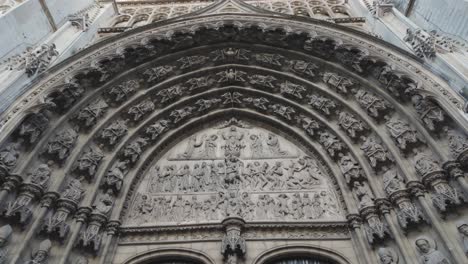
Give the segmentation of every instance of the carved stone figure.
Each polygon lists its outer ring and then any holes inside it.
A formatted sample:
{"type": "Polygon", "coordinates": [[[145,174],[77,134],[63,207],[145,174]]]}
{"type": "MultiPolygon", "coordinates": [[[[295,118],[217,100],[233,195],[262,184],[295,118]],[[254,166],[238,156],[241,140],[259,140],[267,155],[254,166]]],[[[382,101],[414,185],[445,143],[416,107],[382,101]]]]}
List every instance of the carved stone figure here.
{"type": "Polygon", "coordinates": [[[391,110],[391,106],[388,102],[381,98],[363,89],[360,89],[356,92],[355,96],[358,102],[363,108],[367,110],[368,114],[373,117],[378,118],[381,114],[387,112],[390,108],[391,110]]]}
{"type": "Polygon", "coordinates": [[[196,108],[195,107],[187,106],[180,109],[173,110],[170,114],[170,115],[173,119],[173,122],[176,123],[184,119],[193,113],[193,112],[196,108]]]}
{"type": "Polygon", "coordinates": [[[430,101],[426,98],[424,98],[420,95],[415,95],[412,97],[412,101],[415,108],[421,119],[428,129],[432,131],[436,131],[436,125],[437,125],[444,121],[445,117],[442,109],[430,101]]]}
{"type": "Polygon", "coordinates": [[[363,182],[355,181],[353,187],[353,192],[359,202],[359,206],[360,208],[364,208],[370,206],[374,206],[374,200],[375,198],[367,183],[363,182]]]}
{"type": "Polygon", "coordinates": [[[281,149],[278,137],[275,135],[271,133],[269,133],[267,138],[266,141],[266,145],[268,150],[271,154],[273,156],[283,156],[287,155],[287,152],[281,149]]]}
{"type": "Polygon", "coordinates": [[[110,212],[113,206],[115,198],[111,195],[112,193],[109,189],[108,191],[99,197],[97,201],[93,206],[96,211],[96,212],[106,215],[110,212]]]}
{"type": "Polygon", "coordinates": [[[288,81],[287,81],[280,84],[280,92],[283,94],[288,94],[297,98],[302,99],[303,97],[303,92],[307,91],[306,90],[306,88],[304,86],[297,84],[292,83],[288,81]]]}
{"type": "Polygon", "coordinates": [[[86,127],[90,127],[96,124],[97,120],[104,115],[107,110],[108,106],[106,102],[102,99],[98,99],[93,102],[81,110],[79,112],[76,117],[76,120],[81,123],[86,127]]]}
{"type": "Polygon", "coordinates": [[[169,125],[169,121],[163,119],[163,120],[158,121],[155,123],[147,127],[145,131],[151,138],[151,140],[155,140],[156,139],[164,132],[168,129],[169,125]]]}
{"type": "Polygon", "coordinates": [[[242,94],[238,92],[229,92],[221,95],[222,98],[224,98],[224,101],[221,103],[225,105],[241,104],[241,100],[242,94]]]}
{"type": "Polygon", "coordinates": [[[87,264],[89,263],[87,259],[85,257],[81,256],[79,256],[73,264],[87,264]]]}
{"type": "Polygon", "coordinates": [[[221,148],[223,148],[225,152],[225,157],[235,156],[239,157],[241,152],[241,150],[245,148],[245,146],[243,143],[244,133],[237,130],[236,126],[231,126],[228,132],[226,133],[222,133],[222,137],[225,141],[225,145],[221,148]]]}
{"type": "Polygon", "coordinates": [[[252,153],[252,157],[263,157],[264,153],[263,142],[262,134],[254,134],[250,135],[251,144],[250,147],[252,153]]]}
{"type": "Polygon", "coordinates": [[[188,56],[186,57],[182,57],[181,59],[177,60],[177,62],[181,63],[180,69],[184,69],[195,66],[201,64],[205,63],[209,58],[205,56],[188,56]]]}
{"type": "Polygon", "coordinates": [[[449,130],[451,129],[446,128],[446,131],[448,139],[448,144],[450,151],[452,157],[457,160],[461,159],[461,161],[468,161],[467,159],[468,153],[468,140],[466,136],[454,130],[449,130]]]}
{"type": "Polygon", "coordinates": [[[424,220],[425,220],[424,216],[420,208],[414,204],[408,199],[403,199],[397,202],[398,207],[397,214],[399,224],[405,229],[408,227],[408,224],[414,224],[416,225],[420,223],[424,220]]]}
{"type": "Polygon", "coordinates": [[[241,49],[229,47],[230,48],[226,48],[219,50],[217,50],[210,53],[214,55],[213,61],[226,60],[230,59],[235,60],[233,59],[240,60],[248,60],[250,51],[246,49],[241,49]]]}
{"type": "Polygon", "coordinates": [[[352,184],[353,182],[358,180],[362,178],[363,177],[362,172],[363,174],[362,169],[359,164],[351,155],[345,155],[341,158],[340,163],[340,168],[348,184],[352,184]]]}
{"type": "Polygon", "coordinates": [[[314,108],[322,112],[327,115],[330,115],[332,110],[336,110],[337,106],[336,102],[332,100],[322,96],[314,94],[313,94],[306,96],[309,100],[308,104],[314,108]]]}
{"type": "Polygon", "coordinates": [[[392,159],[386,149],[379,143],[374,135],[371,136],[367,137],[364,142],[361,146],[360,148],[362,149],[369,160],[372,167],[377,167],[379,161],[383,163],[392,159]]]}
{"type": "Polygon", "coordinates": [[[215,98],[211,99],[200,99],[194,104],[198,105],[198,111],[203,111],[207,110],[211,108],[217,104],[221,102],[221,99],[215,98]]]}
{"type": "Polygon", "coordinates": [[[292,115],[294,115],[296,111],[291,107],[290,106],[286,106],[279,104],[273,104],[269,106],[269,109],[273,112],[284,118],[288,120],[292,120],[292,115]]]}
{"type": "Polygon", "coordinates": [[[331,157],[335,157],[336,156],[343,150],[344,146],[344,144],[334,135],[328,132],[319,132],[320,137],[319,138],[319,142],[327,151],[331,157]]]}
{"type": "Polygon", "coordinates": [[[155,107],[155,105],[150,99],[146,99],[140,103],[129,108],[128,112],[127,113],[131,116],[133,117],[133,121],[138,121],[144,116],[148,114],[153,111],[154,111],[155,107]]]}
{"type": "Polygon", "coordinates": [[[292,60],[288,61],[289,66],[292,71],[301,74],[303,74],[309,77],[315,77],[317,74],[318,70],[318,66],[312,62],[308,62],[300,60],[292,60]]]}
{"type": "Polygon", "coordinates": [[[247,98],[243,98],[243,101],[247,103],[251,104],[255,107],[265,111],[268,110],[268,109],[267,105],[270,103],[269,100],[263,97],[258,98],[248,97],[247,98]]]}
{"type": "Polygon", "coordinates": [[[140,84],[135,80],[129,80],[119,85],[115,86],[110,89],[108,93],[114,102],[119,103],[124,101],[130,97],[130,96],[136,92],[136,91],[140,86],[140,84]]]}
{"type": "Polygon", "coordinates": [[[256,74],[248,76],[249,82],[251,84],[263,86],[271,88],[274,88],[275,86],[274,82],[277,80],[276,78],[270,75],[265,75],[256,74]]]}
{"type": "Polygon", "coordinates": [[[307,134],[312,137],[315,136],[316,132],[320,127],[320,124],[316,121],[304,115],[300,115],[296,117],[297,122],[299,123],[307,134]]]}
{"type": "Polygon", "coordinates": [[[346,131],[351,138],[356,138],[357,134],[362,132],[365,130],[365,126],[363,122],[360,120],[356,119],[354,115],[343,111],[339,115],[339,123],[342,128],[346,131]]]}
{"type": "Polygon", "coordinates": [[[59,161],[65,160],[68,156],[71,150],[74,146],[78,137],[78,135],[74,129],[66,129],[56,134],[54,138],[48,142],[46,147],[45,152],[50,155],[56,155],[59,161]]]}
{"type": "Polygon", "coordinates": [[[161,103],[165,103],[173,100],[182,96],[185,92],[186,87],[179,85],[181,84],[177,84],[165,89],[164,89],[160,91],[156,94],[161,103]]]}
{"type": "Polygon", "coordinates": [[[370,244],[374,244],[377,240],[382,240],[389,236],[391,234],[390,233],[386,224],[380,220],[378,216],[377,215],[373,215],[367,219],[367,223],[365,226],[365,232],[366,230],[368,240],[370,244]]]}
{"type": "Polygon", "coordinates": [[[33,172],[29,174],[30,179],[31,183],[35,184],[39,186],[44,190],[46,190],[48,186],[50,177],[52,171],[51,170],[47,164],[40,164],[33,172]]]}
{"type": "Polygon", "coordinates": [[[62,194],[62,198],[70,200],[76,203],[79,203],[84,194],[84,190],[80,181],[76,179],[72,179],[68,184],[67,188],[66,188],[62,194]]]}
{"type": "Polygon", "coordinates": [[[395,192],[401,190],[405,189],[405,185],[404,180],[400,175],[397,169],[395,168],[391,168],[386,171],[383,176],[383,181],[384,189],[388,195],[390,195],[395,192]]]}
{"type": "Polygon", "coordinates": [[[89,181],[93,178],[102,159],[103,159],[104,155],[100,149],[96,148],[89,148],[88,150],[83,153],[77,161],[75,165],[75,171],[80,171],[78,172],[83,173],[88,180],[89,181]]]}
{"type": "Polygon", "coordinates": [[[218,136],[214,134],[213,134],[209,136],[204,140],[204,147],[203,152],[201,155],[201,157],[208,159],[212,159],[216,157],[217,145],[218,147],[217,142],[218,136]]]}
{"type": "Polygon", "coordinates": [[[419,138],[418,132],[410,127],[411,126],[400,119],[396,118],[394,118],[386,122],[386,126],[390,134],[394,139],[396,141],[397,145],[400,149],[405,150],[407,149],[408,144],[413,144],[418,142],[419,138]]]}
{"type": "Polygon", "coordinates": [[[110,125],[100,131],[102,132],[99,133],[99,137],[104,141],[111,146],[115,145],[123,136],[127,134],[128,131],[127,122],[123,120],[117,120],[113,122],[110,125]]]}
{"type": "Polygon", "coordinates": [[[33,144],[34,143],[35,143],[44,130],[48,127],[49,121],[48,117],[45,115],[41,113],[37,113],[31,115],[27,117],[23,123],[21,123],[19,130],[19,135],[24,138],[29,138],[29,143],[33,144]]]}
{"type": "Polygon", "coordinates": [[[44,264],[48,263],[49,253],[52,245],[50,240],[46,239],[48,240],[43,240],[39,245],[38,249],[32,253],[32,257],[31,260],[24,262],[24,264],[44,264]]]}
{"type": "Polygon", "coordinates": [[[260,53],[256,54],[254,54],[253,57],[254,58],[258,61],[268,64],[277,65],[277,66],[281,66],[282,64],[281,60],[285,59],[284,58],[284,57],[278,54],[260,53]]]}
{"type": "Polygon", "coordinates": [[[0,152],[0,178],[3,178],[9,175],[7,174],[16,166],[18,157],[19,157],[19,145],[15,143],[10,143],[5,146],[0,152]]]}
{"type": "Polygon", "coordinates": [[[62,88],[58,91],[50,94],[45,98],[45,102],[54,110],[58,112],[63,112],[69,109],[77,100],[83,96],[85,90],[82,86],[78,84],[73,79],[73,82],[65,83],[61,85],[62,88]]]}
{"type": "Polygon", "coordinates": [[[391,248],[379,248],[378,252],[379,258],[381,264],[398,264],[399,259],[397,253],[391,248]]]}
{"type": "Polygon", "coordinates": [[[54,214],[44,220],[44,221],[39,232],[43,234],[45,234],[52,237],[56,237],[61,241],[63,241],[69,233],[70,229],[69,225],[66,222],[69,212],[63,208],[59,208],[54,214]]]}
{"type": "Polygon", "coordinates": [[[458,231],[461,237],[462,245],[464,249],[465,254],[467,254],[468,256],[468,223],[465,221],[458,221],[456,225],[458,231]]]}
{"type": "Polygon", "coordinates": [[[246,72],[230,68],[232,69],[230,69],[217,73],[216,76],[218,76],[218,80],[217,81],[218,83],[225,82],[244,82],[246,81],[244,77],[247,73],[246,72]]]}
{"type": "Polygon", "coordinates": [[[417,249],[421,255],[420,260],[422,264],[449,264],[451,263],[447,257],[441,252],[437,249],[435,241],[430,238],[422,236],[415,240],[415,244],[417,249]]]}
{"type": "Polygon", "coordinates": [[[174,69],[174,67],[172,66],[158,66],[158,67],[147,69],[147,70],[143,72],[143,75],[147,76],[147,82],[158,81],[162,80],[164,78],[171,73],[174,69]]]}
{"type": "Polygon", "coordinates": [[[193,157],[195,150],[200,150],[200,149],[202,146],[206,137],[206,135],[203,135],[200,140],[200,141],[197,140],[197,136],[195,135],[193,135],[189,137],[185,151],[181,154],[178,154],[177,157],[181,159],[188,159],[192,157],[193,157]]]}
{"type": "Polygon", "coordinates": [[[8,242],[13,231],[13,230],[10,225],[5,225],[0,228],[0,264],[7,264],[7,253],[8,253],[5,247],[8,242]]]}
{"type": "Polygon", "coordinates": [[[346,94],[348,93],[348,89],[355,85],[355,81],[354,81],[350,79],[331,72],[324,72],[322,78],[325,83],[330,87],[334,89],[339,93],[346,94]]]}
{"type": "Polygon", "coordinates": [[[189,88],[190,91],[201,88],[208,87],[216,81],[208,75],[209,76],[205,76],[193,78],[189,79],[186,83],[188,84],[189,88]]]}
{"type": "Polygon", "coordinates": [[[128,162],[126,161],[116,161],[112,167],[104,177],[104,181],[101,186],[106,190],[111,190],[115,193],[118,193],[121,189],[123,182],[124,178],[128,171],[128,162]]]}
{"type": "Polygon", "coordinates": [[[148,143],[147,139],[139,137],[131,143],[125,146],[123,150],[123,155],[130,163],[134,164],[139,158],[143,151],[143,149],[148,143]]]}
{"type": "Polygon", "coordinates": [[[56,49],[55,44],[44,44],[39,47],[34,49],[32,48],[27,49],[24,53],[16,55],[12,57],[8,60],[8,64],[7,69],[11,70],[15,70],[19,71],[24,70],[28,77],[31,77],[37,74],[44,72],[49,66],[53,58],[57,57],[59,53],[56,49]]]}

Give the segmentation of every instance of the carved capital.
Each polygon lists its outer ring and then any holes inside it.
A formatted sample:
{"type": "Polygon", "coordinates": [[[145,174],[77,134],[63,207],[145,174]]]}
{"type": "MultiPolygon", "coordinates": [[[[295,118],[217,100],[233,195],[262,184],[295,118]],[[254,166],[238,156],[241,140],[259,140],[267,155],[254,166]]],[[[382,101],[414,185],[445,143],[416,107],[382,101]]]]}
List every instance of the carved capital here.
{"type": "Polygon", "coordinates": [[[376,206],[368,206],[366,207],[360,208],[359,212],[362,217],[367,219],[368,218],[374,215],[377,215],[378,211],[376,206]]]}
{"type": "Polygon", "coordinates": [[[121,225],[121,222],[118,220],[112,220],[110,221],[109,221],[106,228],[107,228],[107,232],[109,235],[113,235],[117,234],[121,225]]]}
{"type": "Polygon", "coordinates": [[[354,229],[354,228],[358,228],[360,227],[362,222],[361,217],[357,214],[350,214],[346,216],[346,218],[350,227],[354,229]]]}
{"type": "Polygon", "coordinates": [[[375,203],[378,209],[382,214],[386,214],[389,213],[392,207],[391,206],[391,202],[386,198],[377,198],[375,201],[375,203]]]}
{"type": "Polygon", "coordinates": [[[3,184],[1,189],[6,191],[9,192],[15,191],[20,185],[23,181],[23,179],[20,175],[16,174],[11,174],[7,176],[4,183],[3,184]]]}
{"type": "Polygon", "coordinates": [[[460,163],[459,163],[455,161],[448,161],[443,164],[444,171],[445,170],[446,170],[449,176],[456,180],[457,178],[462,177],[462,178],[464,177],[464,173],[462,169],[459,167],[461,167],[460,163]]]}
{"type": "Polygon", "coordinates": [[[88,207],[79,207],[75,215],[76,221],[79,222],[85,222],[88,218],[90,215],[92,211],[92,208],[88,207]]]}

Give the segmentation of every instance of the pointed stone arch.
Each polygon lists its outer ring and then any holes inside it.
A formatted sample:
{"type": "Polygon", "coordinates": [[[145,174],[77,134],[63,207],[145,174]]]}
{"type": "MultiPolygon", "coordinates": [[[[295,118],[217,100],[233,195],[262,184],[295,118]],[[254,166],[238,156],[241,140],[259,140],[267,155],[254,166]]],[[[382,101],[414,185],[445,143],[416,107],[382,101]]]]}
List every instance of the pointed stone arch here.
{"type": "MultiPolygon", "coordinates": [[[[441,251],[454,261],[461,263],[466,260],[459,242],[451,238],[457,235],[454,220],[464,214],[462,194],[468,190],[463,171],[467,160],[466,119],[461,112],[463,100],[412,56],[376,39],[346,28],[310,19],[284,17],[266,12],[246,14],[212,14],[209,8],[197,13],[198,17],[186,16],[142,27],[103,41],[61,63],[38,77],[25,93],[0,118],[0,142],[9,163],[2,163],[2,185],[0,200],[8,200],[1,220],[13,224],[17,216],[34,216],[31,223],[24,223],[25,231],[15,230],[14,236],[27,241],[37,241],[36,229],[50,226],[49,219],[65,217],[59,229],[49,229],[43,236],[65,240],[64,257],[55,259],[61,264],[80,252],[73,249],[75,241],[93,254],[103,254],[99,261],[109,258],[116,241],[115,235],[139,178],[157,153],[167,147],[168,137],[179,138],[185,136],[180,131],[222,115],[235,113],[257,118],[259,122],[271,123],[318,154],[330,170],[342,192],[353,241],[364,263],[375,262],[377,252],[366,244],[393,247],[408,264],[418,256],[411,243],[417,234],[426,232],[438,240],[441,251]],[[102,185],[106,176],[116,163],[126,160],[125,148],[137,143],[139,150],[137,160],[125,166],[121,187],[112,189],[111,198],[101,196],[110,188],[102,185]],[[39,164],[49,164],[51,183],[47,188],[33,181],[39,164]],[[422,225],[424,217],[431,223],[434,231],[411,229],[411,225],[422,225]],[[16,215],[8,212],[25,197],[31,198],[16,215]],[[401,181],[391,189],[386,178],[401,181]],[[354,186],[354,182],[367,183],[368,190],[354,186]],[[371,201],[361,201],[364,195],[372,196],[371,201]],[[350,194],[353,190],[359,194],[355,200],[350,194]],[[79,188],[87,190],[83,200],[79,188]],[[149,138],[144,145],[136,139],[149,138]],[[81,187],[73,179],[82,179],[81,187]],[[70,236],[62,233],[71,228],[70,236]],[[39,124],[39,115],[46,115],[39,124]],[[16,142],[19,149],[9,146],[16,142]]],[[[14,249],[11,262],[18,263],[27,256],[27,243],[14,249]]],[[[127,233],[137,232],[135,228],[127,233]]]]}

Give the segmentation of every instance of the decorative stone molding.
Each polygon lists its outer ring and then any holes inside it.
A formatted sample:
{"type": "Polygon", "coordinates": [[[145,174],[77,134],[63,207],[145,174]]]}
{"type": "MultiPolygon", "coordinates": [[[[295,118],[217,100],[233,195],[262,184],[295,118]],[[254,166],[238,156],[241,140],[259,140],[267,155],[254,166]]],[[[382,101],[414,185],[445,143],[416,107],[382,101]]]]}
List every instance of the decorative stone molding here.
{"type": "Polygon", "coordinates": [[[31,77],[40,74],[46,70],[53,59],[57,57],[58,55],[55,44],[44,44],[37,48],[28,48],[23,54],[13,56],[6,60],[3,64],[6,64],[6,69],[11,70],[20,71],[24,70],[28,77],[31,77]]]}

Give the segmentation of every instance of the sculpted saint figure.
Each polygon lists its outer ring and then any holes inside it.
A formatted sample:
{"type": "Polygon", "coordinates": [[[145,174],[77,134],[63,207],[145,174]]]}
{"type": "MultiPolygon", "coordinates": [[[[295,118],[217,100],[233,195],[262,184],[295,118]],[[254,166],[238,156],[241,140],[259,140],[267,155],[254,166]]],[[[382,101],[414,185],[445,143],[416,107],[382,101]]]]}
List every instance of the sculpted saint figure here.
{"type": "Polygon", "coordinates": [[[261,134],[255,135],[257,134],[252,134],[251,136],[250,134],[251,145],[252,157],[263,157],[264,150],[263,147],[262,136],[261,134]]]}
{"type": "Polygon", "coordinates": [[[390,248],[380,248],[378,251],[379,259],[381,264],[397,264],[398,262],[398,256],[394,250],[390,248]]]}
{"type": "Polygon", "coordinates": [[[218,136],[214,134],[212,134],[204,140],[204,151],[202,155],[203,158],[212,159],[216,157],[217,143],[218,136]]]}
{"type": "Polygon", "coordinates": [[[18,145],[14,143],[12,143],[7,145],[4,149],[0,151],[0,176],[5,177],[7,176],[7,173],[11,171],[16,165],[17,160],[19,156],[18,145]]]}
{"type": "Polygon", "coordinates": [[[98,212],[105,215],[109,213],[112,208],[115,198],[111,195],[112,193],[112,191],[108,190],[105,194],[100,197],[99,198],[97,202],[94,206],[97,212],[98,212]]]}
{"type": "Polygon", "coordinates": [[[281,150],[278,137],[276,135],[269,133],[267,138],[266,142],[268,149],[271,154],[271,155],[276,156],[276,155],[283,156],[287,155],[287,152],[282,150],[281,150]]]}
{"type": "Polygon", "coordinates": [[[362,208],[369,206],[373,206],[374,204],[374,196],[371,191],[367,183],[363,182],[355,181],[354,183],[353,192],[359,202],[359,207],[362,208]]]}
{"type": "Polygon", "coordinates": [[[30,174],[31,178],[31,182],[40,186],[44,189],[46,189],[48,187],[48,183],[50,178],[51,172],[51,170],[47,164],[42,164],[38,166],[38,167],[34,172],[30,174]]]}
{"type": "Polygon", "coordinates": [[[39,249],[32,253],[32,257],[31,260],[25,262],[24,264],[46,264],[48,259],[51,246],[51,241],[47,239],[47,240],[42,241],[39,246],[39,249]]]}
{"type": "Polygon", "coordinates": [[[75,202],[79,202],[81,199],[84,192],[83,188],[82,190],[82,185],[80,181],[76,179],[72,179],[65,190],[62,195],[63,198],[71,200],[75,202]]]}
{"type": "Polygon", "coordinates": [[[178,154],[178,158],[187,159],[192,157],[196,148],[200,148],[201,147],[206,136],[204,134],[199,142],[197,140],[197,136],[195,135],[189,137],[186,148],[183,154],[178,154]]]}
{"type": "Polygon", "coordinates": [[[190,186],[190,169],[189,165],[185,164],[182,168],[181,167],[177,173],[177,187],[179,191],[187,192],[189,190],[190,186]]]}
{"type": "Polygon", "coordinates": [[[225,151],[225,156],[240,156],[240,151],[245,147],[242,143],[242,140],[244,136],[244,133],[238,131],[236,127],[235,126],[231,126],[228,132],[222,134],[223,139],[226,141],[224,146],[223,147],[225,151]]]}
{"type": "Polygon", "coordinates": [[[464,249],[466,255],[468,256],[468,223],[465,221],[461,221],[457,223],[457,228],[461,236],[462,240],[462,245],[464,249]]]}
{"type": "Polygon", "coordinates": [[[436,249],[436,246],[435,241],[427,237],[422,236],[416,239],[415,244],[417,248],[421,255],[420,260],[422,264],[452,264],[449,260],[443,253],[436,249]]]}
{"type": "Polygon", "coordinates": [[[396,168],[393,168],[389,169],[384,173],[383,178],[384,190],[385,190],[387,194],[391,194],[396,191],[400,190],[405,189],[405,186],[403,178],[400,175],[397,169],[396,168]]]}

